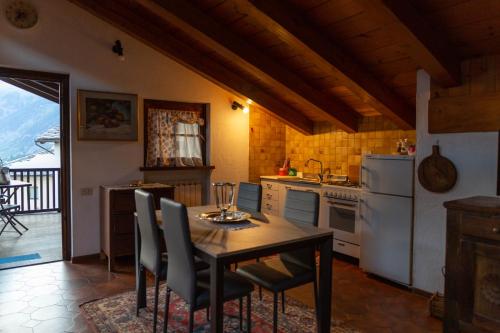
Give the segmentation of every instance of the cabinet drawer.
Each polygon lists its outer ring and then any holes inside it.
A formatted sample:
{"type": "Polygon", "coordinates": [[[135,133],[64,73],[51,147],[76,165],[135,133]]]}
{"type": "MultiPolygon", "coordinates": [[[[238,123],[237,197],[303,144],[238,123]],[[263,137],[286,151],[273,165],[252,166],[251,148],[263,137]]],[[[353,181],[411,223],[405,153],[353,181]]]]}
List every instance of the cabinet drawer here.
{"type": "Polygon", "coordinates": [[[111,216],[111,220],[113,231],[116,234],[134,234],[134,215],[130,214],[117,214],[111,216]]]}
{"type": "Polygon", "coordinates": [[[264,200],[262,204],[262,208],[261,209],[263,213],[277,216],[279,215],[278,210],[278,205],[277,201],[274,201],[264,200]]]}
{"type": "Polygon", "coordinates": [[[270,190],[266,188],[264,188],[262,194],[262,198],[265,200],[274,201],[278,201],[279,196],[278,191],[270,190]]]}
{"type": "Polygon", "coordinates": [[[482,217],[474,215],[464,214],[461,227],[462,227],[462,233],[467,235],[499,241],[500,241],[500,218],[491,218],[482,217]]]}
{"type": "Polygon", "coordinates": [[[360,258],[360,247],[357,245],[342,241],[335,239],[333,241],[333,250],[336,252],[345,254],[352,257],[359,258],[360,258]]]}
{"type": "Polygon", "coordinates": [[[270,182],[261,182],[264,191],[264,189],[266,189],[270,191],[278,191],[279,187],[279,185],[278,183],[270,182]]]}
{"type": "Polygon", "coordinates": [[[111,191],[111,212],[116,213],[131,213],[135,212],[135,199],[133,190],[120,190],[116,191],[111,191]]]}

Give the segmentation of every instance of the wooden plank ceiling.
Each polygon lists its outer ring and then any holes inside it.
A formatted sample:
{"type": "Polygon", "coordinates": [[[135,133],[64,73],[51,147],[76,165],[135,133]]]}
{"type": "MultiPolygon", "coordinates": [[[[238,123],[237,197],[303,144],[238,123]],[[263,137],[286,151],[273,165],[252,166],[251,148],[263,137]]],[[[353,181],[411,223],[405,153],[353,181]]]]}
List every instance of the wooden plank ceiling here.
{"type": "Polygon", "coordinates": [[[500,52],[500,1],[494,0],[228,0],[69,0],[109,22],[243,98],[249,98],[262,107],[272,112],[292,127],[304,133],[312,133],[314,121],[328,121],[348,132],[357,132],[358,118],[366,116],[382,115],[389,118],[402,129],[415,128],[416,69],[423,68],[440,84],[445,87],[460,85],[460,62],[465,58],[500,52]]]}

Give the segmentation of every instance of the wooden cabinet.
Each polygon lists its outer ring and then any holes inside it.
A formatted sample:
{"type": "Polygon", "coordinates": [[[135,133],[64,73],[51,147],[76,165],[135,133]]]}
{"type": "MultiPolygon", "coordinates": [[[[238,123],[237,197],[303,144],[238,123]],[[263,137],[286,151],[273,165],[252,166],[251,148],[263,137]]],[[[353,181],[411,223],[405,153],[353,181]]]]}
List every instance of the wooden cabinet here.
{"type": "MultiPolygon", "coordinates": [[[[101,186],[101,250],[108,260],[108,267],[109,271],[113,271],[115,258],[121,256],[134,255],[134,220],[135,204],[134,191],[139,187],[119,186],[101,186]]],[[[154,194],[156,209],[160,209],[160,198],[165,197],[173,199],[174,195],[174,187],[168,185],[158,184],[148,184],[139,188],[154,194]]]]}
{"type": "Polygon", "coordinates": [[[448,209],[447,216],[447,238],[446,263],[444,333],[466,332],[474,332],[487,333],[500,332],[500,197],[473,197],[470,198],[446,202],[444,206],[448,209]]]}

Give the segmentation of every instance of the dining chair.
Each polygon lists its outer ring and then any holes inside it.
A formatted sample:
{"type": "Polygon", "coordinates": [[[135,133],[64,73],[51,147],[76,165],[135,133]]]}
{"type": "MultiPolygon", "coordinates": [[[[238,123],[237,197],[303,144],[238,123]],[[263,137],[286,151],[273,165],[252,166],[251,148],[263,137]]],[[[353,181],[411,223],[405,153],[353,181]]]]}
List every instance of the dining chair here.
{"type": "MultiPolygon", "coordinates": [[[[279,293],[282,293],[282,312],[285,313],[285,291],[312,282],[314,287],[314,297],[317,310],[317,284],[316,273],[315,248],[305,248],[281,253],[275,258],[242,266],[237,269],[237,273],[257,284],[261,288],[269,290],[273,293],[273,333],[277,332],[278,325],[277,310],[279,293]]],[[[285,204],[284,217],[289,221],[299,224],[318,225],[319,209],[319,195],[313,192],[294,190],[288,190],[285,204]]]]}
{"type": "MultiPolygon", "coordinates": [[[[262,190],[262,185],[253,183],[244,182],[240,182],[238,191],[237,204],[237,208],[242,211],[249,212],[261,212],[262,190]]],[[[238,267],[238,263],[234,263],[234,269],[236,270],[238,267]]],[[[256,260],[259,261],[259,259],[256,260]]]]}
{"type": "MultiPolygon", "coordinates": [[[[167,286],[165,306],[165,315],[163,331],[167,333],[170,300],[170,296],[172,291],[187,302],[189,310],[188,333],[193,332],[194,322],[194,311],[201,309],[208,308],[210,304],[210,269],[196,271],[187,211],[185,205],[162,197],[161,205],[164,234],[169,256],[169,269],[167,273],[167,286]]],[[[239,299],[240,330],[242,326],[242,299],[246,296],[247,304],[247,333],[251,332],[251,293],[254,288],[252,283],[234,272],[224,271],[224,279],[223,302],[239,299]]]]}
{"type": "MultiPolygon", "coordinates": [[[[155,287],[154,295],[153,332],[156,332],[156,328],[158,312],[159,282],[166,278],[168,259],[166,253],[162,252],[160,240],[160,232],[156,220],[154,200],[153,194],[139,189],[135,190],[135,198],[137,221],[139,228],[141,243],[139,263],[139,270],[145,269],[149,271],[154,275],[155,287]]],[[[139,316],[139,306],[136,309],[136,315],[139,316]]],[[[144,276],[142,273],[138,276],[144,276]]]]}
{"type": "Polygon", "coordinates": [[[236,207],[240,210],[251,212],[261,212],[262,186],[259,184],[243,182],[240,182],[238,192],[237,203],[236,207]]]}

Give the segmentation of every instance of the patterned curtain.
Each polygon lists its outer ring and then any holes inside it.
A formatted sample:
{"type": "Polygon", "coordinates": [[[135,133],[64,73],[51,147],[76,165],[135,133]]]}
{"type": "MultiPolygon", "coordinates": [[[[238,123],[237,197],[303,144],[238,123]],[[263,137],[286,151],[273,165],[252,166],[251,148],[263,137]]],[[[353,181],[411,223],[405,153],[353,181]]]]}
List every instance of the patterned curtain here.
{"type": "Polygon", "coordinates": [[[148,167],[200,166],[202,166],[203,162],[201,146],[201,140],[204,140],[200,132],[200,126],[204,126],[204,119],[200,117],[200,113],[195,111],[185,111],[162,109],[149,109],[147,122],[148,135],[146,165],[148,167]]]}

